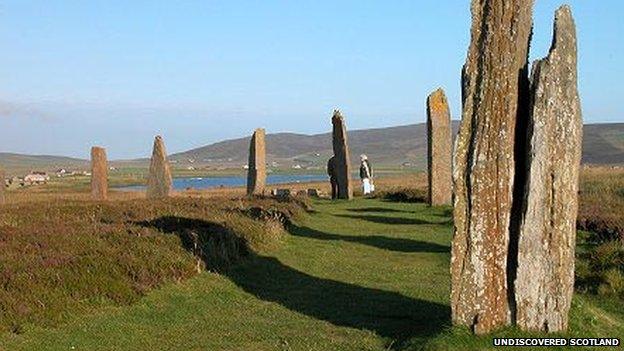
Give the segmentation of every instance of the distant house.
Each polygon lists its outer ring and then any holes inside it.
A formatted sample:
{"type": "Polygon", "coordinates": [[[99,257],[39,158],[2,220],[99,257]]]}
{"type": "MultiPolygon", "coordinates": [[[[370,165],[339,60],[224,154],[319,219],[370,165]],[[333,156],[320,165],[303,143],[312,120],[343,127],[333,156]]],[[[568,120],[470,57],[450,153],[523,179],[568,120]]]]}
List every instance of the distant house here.
{"type": "Polygon", "coordinates": [[[24,177],[24,182],[27,184],[44,184],[51,179],[50,178],[45,172],[32,172],[24,177]]]}

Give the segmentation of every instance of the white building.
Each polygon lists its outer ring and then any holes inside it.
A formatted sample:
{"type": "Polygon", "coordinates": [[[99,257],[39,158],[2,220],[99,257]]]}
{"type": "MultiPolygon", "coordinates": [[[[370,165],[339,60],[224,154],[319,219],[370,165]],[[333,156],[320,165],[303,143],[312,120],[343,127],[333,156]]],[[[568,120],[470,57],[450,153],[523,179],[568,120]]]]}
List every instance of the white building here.
{"type": "Polygon", "coordinates": [[[32,173],[30,174],[29,174],[24,177],[24,181],[25,183],[38,184],[42,184],[47,182],[50,178],[47,174],[43,173],[32,173]]]}

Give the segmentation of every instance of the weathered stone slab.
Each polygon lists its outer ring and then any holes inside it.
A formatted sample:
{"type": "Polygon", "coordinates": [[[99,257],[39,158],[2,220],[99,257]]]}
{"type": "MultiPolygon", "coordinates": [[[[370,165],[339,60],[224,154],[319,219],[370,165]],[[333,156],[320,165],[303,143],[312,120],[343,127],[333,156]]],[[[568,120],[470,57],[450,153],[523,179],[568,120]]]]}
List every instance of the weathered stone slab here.
{"type": "Polygon", "coordinates": [[[463,113],[455,148],[453,173],[454,191],[454,218],[455,226],[452,247],[451,273],[452,277],[451,307],[453,323],[472,327],[477,334],[487,333],[510,323],[510,310],[508,300],[507,268],[510,220],[515,163],[514,152],[515,127],[518,116],[524,113],[522,107],[526,105],[522,100],[528,89],[527,59],[532,23],[532,0],[472,0],[472,18],[471,41],[462,77],[463,113]]]}
{"type": "Polygon", "coordinates": [[[4,170],[0,169],[0,205],[5,203],[6,202],[6,198],[5,191],[6,193],[5,179],[5,175],[6,177],[4,170]]]}
{"type": "Polygon", "coordinates": [[[165,147],[163,140],[161,136],[156,136],[154,143],[149,172],[147,186],[147,198],[155,199],[169,197],[172,187],[172,177],[165,147]]]}
{"type": "Polygon", "coordinates": [[[428,183],[429,187],[428,198],[428,202],[430,206],[446,205],[450,205],[452,200],[452,138],[450,113],[447,99],[443,90],[439,89],[427,97],[427,121],[428,143],[428,183]]]}
{"type": "Polygon", "coordinates": [[[350,158],[346,126],[340,111],[335,110],[332,119],[333,133],[332,131],[333,141],[333,148],[335,159],[335,171],[337,176],[338,190],[337,198],[342,199],[352,199],[353,195],[353,191],[350,176],[350,158]]]}
{"type": "Polygon", "coordinates": [[[578,183],[581,154],[582,130],[582,117],[577,85],[577,45],[575,24],[569,7],[563,6],[556,12],[553,43],[548,56],[533,65],[531,80],[531,108],[529,116],[529,142],[526,154],[528,170],[518,247],[518,265],[515,286],[516,322],[521,329],[555,332],[564,331],[568,326],[568,317],[574,286],[574,269],[576,226],[578,207],[578,183]]]}
{"type": "Polygon", "coordinates": [[[108,196],[108,168],[106,152],[104,148],[100,147],[91,147],[91,196],[93,200],[102,201],[107,200],[108,196]]]}
{"type": "Polygon", "coordinates": [[[265,130],[261,128],[255,131],[251,139],[250,146],[248,167],[247,188],[247,195],[264,195],[266,186],[266,155],[265,134],[265,130]]]}

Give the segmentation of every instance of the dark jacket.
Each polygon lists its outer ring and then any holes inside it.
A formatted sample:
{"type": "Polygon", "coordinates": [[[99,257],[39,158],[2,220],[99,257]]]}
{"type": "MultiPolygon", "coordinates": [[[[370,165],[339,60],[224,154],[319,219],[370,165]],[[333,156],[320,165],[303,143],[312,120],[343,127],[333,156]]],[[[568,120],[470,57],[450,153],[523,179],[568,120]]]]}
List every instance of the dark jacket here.
{"type": "Polygon", "coordinates": [[[361,163],[360,170],[360,178],[362,179],[373,178],[373,171],[372,166],[369,160],[365,160],[361,163]]]}

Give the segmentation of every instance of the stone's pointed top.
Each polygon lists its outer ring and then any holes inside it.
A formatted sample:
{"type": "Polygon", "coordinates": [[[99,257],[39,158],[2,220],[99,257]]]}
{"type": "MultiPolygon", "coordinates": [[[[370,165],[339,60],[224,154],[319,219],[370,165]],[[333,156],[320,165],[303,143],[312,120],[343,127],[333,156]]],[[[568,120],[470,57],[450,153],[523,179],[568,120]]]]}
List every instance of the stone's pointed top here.
{"type": "Polygon", "coordinates": [[[154,140],[153,153],[154,154],[159,153],[166,155],[165,147],[163,138],[159,135],[157,135],[154,140]]]}
{"type": "Polygon", "coordinates": [[[92,146],[91,149],[91,153],[92,157],[95,155],[104,155],[105,158],[106,154],[106,149],[102,147],[96,146],[92,146]]]}
{"type": "Polygon", "coordinates": [[[255,129],[254,133],[265,133],[265,129],[263,128],[259,128],[255,129]]]}
{"type": "Polygon", "coordinates": [[[571,9],[569,5],[564,5],[555,11],[555,33],[562,29],[566,29],[570,28],[574,29],[575,25],[571,9]]]}
{"type": "Polygon", "coordinates": [[[336,109],[335,109],[333,113],[333,118],[343,118],[342,114],[341,114],[340,110],[336,109]]]}
{"type": "Polygon", "coordinates": [[[566,4],[562,5],[556,10],[556,18],[563,16],[565,16],[571,19],[572,17],[572,11],[570,6],[566,4]]]}
{"type": "Polygon", "coordinates": [[[445,92],[443,88],[441,87],[438,88],[429,95],[431,98],[431,96],[440,95],[445,95],[445,92]]]}
{"type": "Polygon", "coordinates": [[[428,96],[427,101],[428,113],[440,112],[447,113],[448,109],[449,111],[447,98],[443,89],[439,88],[428,96]]]}
{"type": "Polygon", "coordinates": [[[563,5],[555,12],[554,29],[552,44],[550,50],[551,53],[560,46],[564,46],[564,50],[568,48],[568,46],[572,46],[570,49],[576,50],[576,28],[575,23],[570,6],[566,5],[563,5]]]}

